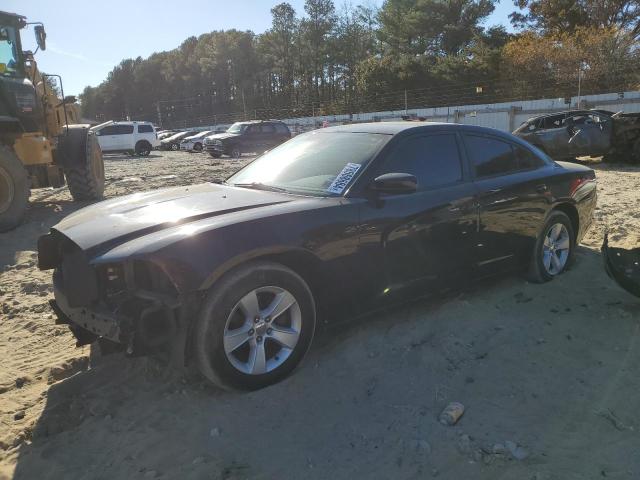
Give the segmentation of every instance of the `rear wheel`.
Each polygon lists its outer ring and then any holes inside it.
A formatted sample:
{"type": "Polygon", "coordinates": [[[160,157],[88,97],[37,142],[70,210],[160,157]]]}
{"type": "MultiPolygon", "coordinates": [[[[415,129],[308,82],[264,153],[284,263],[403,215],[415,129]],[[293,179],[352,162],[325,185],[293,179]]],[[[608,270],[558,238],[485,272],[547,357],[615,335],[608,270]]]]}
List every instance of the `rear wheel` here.
{"type": "Polygon", "coordinates": [[[7,147],[0,146],[0,232],[4,232],[14,228],[21,223],[27,208],[29,193],[29,177],[21,162],[12,150],[7,147]]]}
{"type": "Polygon", "coordinates": [[[135,146],[135,151],[136,155],[143,156],[148,156],[150,153],[152,148],[149,142],[145,141],[138,141],[135,146]]]}
{"type": "Polygon", "coordinates": [[[310,290],[302,278],[291,270],[279,264],[267,262],[256,262],[240,267],[226,276],[211,289],[200,311],[194,331],[193,343],[199,370],[210,381],[223,388],[233,390],[253,390],[265,387],[283,379],[296,367],[308,350],[314,334],[316,319],[315,304],[310,290]]]}
{"type": "Polygon", "coordinates": [[[562,211],[553,211],[547,220],[535,244],[528,275],[529,280],[538,283],[547,282],[564,272],[571,263],[575,246],[575,233],[570,218],[562,211]]]}
{"type": "Polygon", "coordinates": [[[70,191],[75,201],[96,200],[103,198],[105,182],[103,157],[95,133],[85,128],[69,128],[66,134],[59,137],[59,153],[65,157],[64,171],[70,191]]]}
{"type": "Polygon", "coordinates": [[[230,156],[235,159],[239,159],[241,157],[242,153],[242,152],[239,146],[233,146],[230,152],[230,156]]]}
{"type": "Polygon", "coordinates": [[[175,143],[172,143],[170,147],[171,150],[173,151],[177,151],[179,149],[179,145],[175,143]]]}

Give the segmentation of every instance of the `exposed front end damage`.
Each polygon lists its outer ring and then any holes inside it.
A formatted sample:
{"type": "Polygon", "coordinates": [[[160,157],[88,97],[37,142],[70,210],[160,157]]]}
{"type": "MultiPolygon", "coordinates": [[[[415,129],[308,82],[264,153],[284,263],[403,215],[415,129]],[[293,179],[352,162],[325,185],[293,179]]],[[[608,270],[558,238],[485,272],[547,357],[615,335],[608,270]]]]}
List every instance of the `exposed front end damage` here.
{"type": "Polygon", "coordinates": [[[53,230],[49,234],[41,237],[38,243],[39,267],[43,270],[54,269],[53,282],[55,300],[50,302],[60,324],[67,324],[77,340],[77,346],[87,345],[99,339],[105,339],[121,345],[129,355],[141,355],[160,350],[168,346],[178,333],[184,296],[180,294],[164,271],[152,261],[135,259],[113,264],[92,263],[84,251],[62,233],[53,230]]]}
{"type": "Polygon", "coordinates": [[[608,234],[605,234],[604,242],[601,249],[606,272],[622,288],[632,294],[640,298],[640,248],[632,249],[613,248],[608,246],[608,234]]]}

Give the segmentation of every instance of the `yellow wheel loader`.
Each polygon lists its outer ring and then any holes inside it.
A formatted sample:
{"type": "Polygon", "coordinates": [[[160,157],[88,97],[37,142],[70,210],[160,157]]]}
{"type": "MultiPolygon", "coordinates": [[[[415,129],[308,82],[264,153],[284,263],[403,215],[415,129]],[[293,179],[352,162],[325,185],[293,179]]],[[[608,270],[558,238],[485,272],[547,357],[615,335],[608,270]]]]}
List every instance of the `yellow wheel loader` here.
{"type": "Polygon", "coordinates": [[[49,75],[39,72],[32,52],[22,50],[20,31],[28,25],[33,25],[39,50],[46,50],[46,34],[42,23],[29,24],[23,16],[0,11],[0,232],[10,230],[21,223],[27,207],[30,188],[63,187],[66,182],[75,201],[101,199],[104,189],[104,168],[102,154],[97,140],[89,125],[80,123],[80,110],[74,96],[65,97],[60,76],[49,75]]]}

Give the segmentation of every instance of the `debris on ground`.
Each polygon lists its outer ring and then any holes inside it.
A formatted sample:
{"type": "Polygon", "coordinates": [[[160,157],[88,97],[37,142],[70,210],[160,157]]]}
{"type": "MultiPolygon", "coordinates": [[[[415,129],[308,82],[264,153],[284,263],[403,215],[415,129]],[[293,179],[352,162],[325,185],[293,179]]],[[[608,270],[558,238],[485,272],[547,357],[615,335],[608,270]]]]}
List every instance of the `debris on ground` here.
{"type": "Polygon", "coordinates": [[[457,423],[464,413],[465,409],[464,405],[458,402],[453,402],[448,404],[442,412],[439,417],[439,422],[444,425],[451,426],[457,423]]]}

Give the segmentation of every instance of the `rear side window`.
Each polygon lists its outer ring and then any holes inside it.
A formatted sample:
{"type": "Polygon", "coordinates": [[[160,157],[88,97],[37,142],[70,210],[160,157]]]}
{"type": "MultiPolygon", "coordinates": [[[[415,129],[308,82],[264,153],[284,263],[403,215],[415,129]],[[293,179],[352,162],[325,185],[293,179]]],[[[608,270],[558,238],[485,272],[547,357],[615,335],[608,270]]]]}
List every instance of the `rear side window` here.
{"type": "Polygon", "coordinates": [[[283,134],[288,134],[290,133],[288,128],[285,124],[281,123],[275,123],[277,124],[272,124],[274,125],[277,132],[283,134]]]}
{"type": "Polygon", "coordinates": [[[144,124],[139,124],[138,127],[138,133],[153,133],[153,126],[144,124]]]}
{"type": "Polygon", "coordinates": [[[514,153],[510,144],[491,137],[485,137],[470,135],[466,135],[465,140],[469,156],[474,169],[476,177],[486,177],[510,173],[518,170],[518,165],[514,153]]]}
{"type": "Polygon", "coordinates": [[[558,115],[554,116],[544,117],[542,120],[542,128],[546,129],[550,129],[559,128],[563,125],[564,121],[564,115],[558,115]]]}
{"type": "Polygon", "coordinates": [[[275,131],[275,127],[271,124],[262,124],[261,129],[262,133],[265,134],[274,134],[276,130],[275,131]]]}
{"type": "Polygon", "coordinates": [[[543,160],[529,150],[517,145],[513,145],[517,162],[518,170],[527,170],[539,168],[545,165],[544,159],[543,160]]]}
{"type": "Polygon", "coordinates": [[[462,180],[462,172],[461,161],[455,134],[439,134],[435,135],[416,136],[405,139],[391,154],[385,165],[382,173],[408,173],[416,176],[418,181],[418,189],[433,188],[453,183],[462,180]]]}
{"type": "Polygon", "coordinates": [[[132,134],[134,130],[134,126],[132,125],[115,125],[114,127],[114,131],[113,135],[117,135],[132,134]]]}

